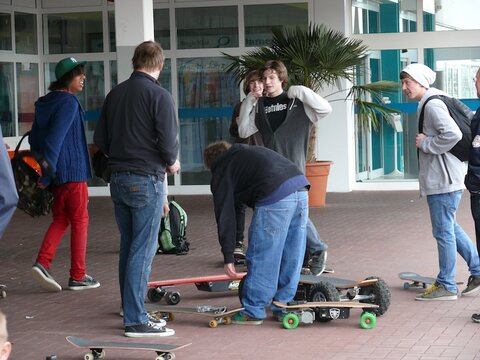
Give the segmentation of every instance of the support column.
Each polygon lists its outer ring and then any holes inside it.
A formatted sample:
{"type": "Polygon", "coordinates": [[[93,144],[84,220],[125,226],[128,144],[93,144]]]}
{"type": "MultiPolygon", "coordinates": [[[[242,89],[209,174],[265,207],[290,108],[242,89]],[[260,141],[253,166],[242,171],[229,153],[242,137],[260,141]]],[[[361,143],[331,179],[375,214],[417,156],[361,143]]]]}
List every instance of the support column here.
{"type": "Polygon", "coordinates": [[[115,0],[115,21],[116,43],[118,78],[118,83],[128,79],[132,71],[132,67],[131,60],[136,46],[146,40],[154,40],[153,5],[153,0],[115,0]]]}
{"type": "MultiPolygon", "coordinates": [[[[320,120],[317,126],[317,160],[329,160],[333,161],[328,181],[327,191],[332,192],[347,192],[352,190],[355,180],[355,143],[354,118],[352,101],[343,101],[347,92],[342,92],[341,94],[333,96],[327,96],[336,92],[337,88],[324,89],[321,93],[331,104],[333,108],[333,112],[324,119],[320,120]]],[[[351,9],[348,1],[344,0],[315,0],[313,4],[314,23],[323,24],[330,28],[341,32],[348,36],[350,33],[350,27],[349,23],[351,9]]],[[[351,87],[346,81],[342,81],[340,86],[344,89],[351,87]]]]}

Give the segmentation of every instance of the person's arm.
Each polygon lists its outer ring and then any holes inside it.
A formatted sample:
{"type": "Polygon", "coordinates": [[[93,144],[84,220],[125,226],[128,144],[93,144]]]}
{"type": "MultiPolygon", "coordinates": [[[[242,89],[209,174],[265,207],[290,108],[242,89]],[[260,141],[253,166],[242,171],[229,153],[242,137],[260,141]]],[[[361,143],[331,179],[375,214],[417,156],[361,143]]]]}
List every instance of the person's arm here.
{"type": "Polygon", "coordinates": [[[255,122],[256,111],[258,99],[253,93],[249,93],[242,103],[240,110],[238,128],[238,133],[241,138],[247,138],[252,135],[258,132],[255,122]]]}
{"type": "Polygon", "coordinates": [[[315,92],[307,87],[299,85],[295,85],[290,87],[287,94],[290,99],[297,99],[301,101],[304,105],[305,111],[311,122],[315,123],[332,112],[332,108],[329,102],[315,92]]]}
{"type": "Polygon", "coordinates": [[[433,128],[435,132],[431,133],[417,135],[416,143],[418,148],[424,153],[437,154],[442,154],[448,152],[462,137],[462,133],[455,121],[452,119],[444,102],[435,98],[425,105],[424,114],[424,122],[429,125],[423,129],[433,128]]]}
{"type": "Polygon", "coordinates": [[[159,95],[157,101],[153,106],[156,111],[154,115],[155,128],[155,132],[157,140],[157,147],[162,159],[164,160],[167,166],[167,170],[169,174],[180,171],[180,164],[177,159],[178,155],[178,126],[175,107],[171,95],[166,91],[162,91],[159,95]]]}
{"type": "Polygon", "coordinates": [[[0,206],[0,238],[2,237],[15,211],[18,199],[18,196],[13,175],[11,163],[3,138],[0,127],[0,204],[3,206],[0,206]]]}
{"type": "Polygon", "coordinates": [[[227,174],[222,174],[221,179],[213,178],[212,183],[212,189],[214,204],[215,214],[217,225],[218,238],[224,258],[224,264],[234,263],[234,257],[233,255],[235,246],[236,234],[236,221],[234,197],[234,193],[231,182],[227,174]]]}

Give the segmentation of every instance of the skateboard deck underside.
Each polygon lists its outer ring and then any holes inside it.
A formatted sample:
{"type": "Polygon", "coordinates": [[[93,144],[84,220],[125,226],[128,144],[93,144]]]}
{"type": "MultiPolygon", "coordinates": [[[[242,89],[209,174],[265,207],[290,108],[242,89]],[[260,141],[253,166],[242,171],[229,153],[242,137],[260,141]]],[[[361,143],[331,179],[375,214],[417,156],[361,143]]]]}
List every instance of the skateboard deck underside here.
{"type": "Polygon", "coordinates": [[[163,351],[168,352],[177,350],[185,347],[191,345],[191,343],[186,344],[182,345],[160,344],[151,344],[143,343],[127,342],[105,341],[97,341],[90,339],[81,338],[73,336],[67,336],[66,340],[74,346],[81,348],[87,348],[112,349],[135,350],[142,350],[163,351]]]}

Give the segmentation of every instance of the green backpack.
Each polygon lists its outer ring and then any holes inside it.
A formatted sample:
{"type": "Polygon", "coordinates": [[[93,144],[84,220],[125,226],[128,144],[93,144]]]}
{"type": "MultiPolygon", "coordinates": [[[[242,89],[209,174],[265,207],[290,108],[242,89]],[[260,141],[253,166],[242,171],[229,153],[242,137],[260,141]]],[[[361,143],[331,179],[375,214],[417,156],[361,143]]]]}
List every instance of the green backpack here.
{"type": "Polygon", "coordinates": [[[176,202],[172,200],[169,203],[169,212],[165,218],[162,218],[158,239],[159,246],[158,249],[158,253],[184,255],[188,253],[189,249],[189,244],[186,238],[187,219],[188,220],[187,214],[183,208],[176,202]]]}

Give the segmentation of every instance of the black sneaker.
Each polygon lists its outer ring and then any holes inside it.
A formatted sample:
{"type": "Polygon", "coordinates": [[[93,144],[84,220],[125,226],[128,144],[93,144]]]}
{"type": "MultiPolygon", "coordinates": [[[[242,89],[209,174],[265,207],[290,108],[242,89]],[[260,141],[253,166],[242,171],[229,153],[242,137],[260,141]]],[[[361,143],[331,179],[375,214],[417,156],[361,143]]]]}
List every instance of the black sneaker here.
{"type": "Polygon", "coordinates": [[[88,275],[85,275],[82,280],[78,281],[71,278],[69,280],[68,285],[68,289],[73,290],[82,290],[96,288],[100,286],[100,283],[97,281],[92,277],[88,275]]]}
{"type": "Polygon", "coordinates": [[[171,336],[175,334],[175,330],[164,327],[161,327],[150,321],[145,324],[136,325],[132,326],[125,326],[125,336],[130,337],[162,337],[171,336]]]}
{"type": "Polygon", "coordinates": [[[468,296],[476,294],[480,289],[480,276],[475,276],[471,275],[468,280],[467,287],[461,292],[462,296],[468,296]]]}
{"type": "Polygon", "coordinates": [[[62,288],[42,265],[37,262],[32,266],[32,275],[37,282],[46,290],[52,292],[61,292],[62,288]]]}
{"type": "Polygon", "coordinates": [[[471,318],[473,322],[478,323],[480,323],[480,314],[476,313],[478,314],[473,314],[471,318]]]}
{"type": "Polygon", "coordinates": [[[328,251],[324,250],[315,253],[311,255],[311,260],[310,258],[309,266],[310,270],[313,275],[318,276],[322,274],[326,268],[327,252],[328,251]]]}
{"type": "Polygon", "coordinates": [[[147,317],[149,321],[153,323],[158,327],[165,327],[167,323],[166,320],[157,316],[147,312],[147,317]]]}

